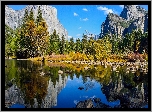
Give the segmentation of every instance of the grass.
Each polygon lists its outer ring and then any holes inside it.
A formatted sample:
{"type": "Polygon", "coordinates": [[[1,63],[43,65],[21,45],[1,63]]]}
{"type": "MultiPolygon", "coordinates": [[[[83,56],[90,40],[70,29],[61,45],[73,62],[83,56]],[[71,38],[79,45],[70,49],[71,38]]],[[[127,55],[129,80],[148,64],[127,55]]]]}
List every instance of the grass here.
{"type": "MultiPolygon", "coordinates": [[[[95,61],[94,59],[94,56],[92,55],[86,56],[85,54],[77,53],[71,53],[73,54],[65,55],[50,55],[50,56],[48,55],[44,56],[46,62],[47,61],[56,61],[54,62],[63,61],[95,61]]],[[[101,60],[96,60],[96,61],[100,61],[101,63],[101,61],[116,62],[125,62],[128,60],[123,58],[125,57],[121,55],[110,55],[110,56],[101,60]]],[[[138,57],[145,59],[147,62],[148,60],[148,54],[138,54],[138,57]]],[[[35,57],[33,58],[29,58],[29,60],[36,61],[42,61],[43,57],[35,57]]],[[[135,54],[128,54],[128,59],[137,59],[135,54]]]]}

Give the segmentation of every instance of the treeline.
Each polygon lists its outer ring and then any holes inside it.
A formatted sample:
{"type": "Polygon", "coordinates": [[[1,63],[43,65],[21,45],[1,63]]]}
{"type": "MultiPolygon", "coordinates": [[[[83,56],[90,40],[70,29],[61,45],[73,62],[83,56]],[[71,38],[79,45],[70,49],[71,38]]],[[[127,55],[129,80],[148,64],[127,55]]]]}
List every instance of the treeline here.
{"type": "Polygon", "coordinates": [[[6,25],[5,26],[5,54],[8,58],[9,56],[20,57],[25,57],[23,58],[30,57],[34,57],[47,54],[47,51],[50,46],[49,38],[49,34],[47,30],[47,26],[46,23],[42,17],[42,13],[39,6],[38,12],[38,16],[37,14],[36,20],[35,20],[32,8],[30,12],[27,11],[29,10],[25,10],[25,14],[23,20],[22,25],[21,25],[15,30],[14,31],[11,29],[6,25]]]}
{"type": "MultiPolygon", "coordinates": [[[[33,11],[33,9],[29,13],[26,9],[25,12],[25,16],[24,14],[23,24],[15,30],[13,30],[6,25],[5,28],[5,56],[10,57],[8,56],[13,56],[19,58],[25,58],[42,56],[49,55],[53,53],[58,54],[72,54],[73,56],[78,53],[83,57],[85,57],[90,60],[102,60],[106,59],[111,56],[116,55],[120,57],[126,55],[130,52],[144,54],[142,53],[148,54],[148,31],[144,33],[143,34],[141,30],[136,31],[132,31],[132,33],[128,34],[123,37],[115,35],[107,35],[97,40],[94,40],[93,37],[88,38],[87,35],[83,35],[81,41],[79,38],[74,42],[73,36],[69,41],[65,39],[64,35],[60,38],[55,29],[53,33],[54,34],[49,35],[46,23],[42,16],[42,13],[39,6],[38,14],[35,20],[34,18],[33,11]]],[[[79,58],[81,56],[77,56],[75,59],[79,58]]]]}

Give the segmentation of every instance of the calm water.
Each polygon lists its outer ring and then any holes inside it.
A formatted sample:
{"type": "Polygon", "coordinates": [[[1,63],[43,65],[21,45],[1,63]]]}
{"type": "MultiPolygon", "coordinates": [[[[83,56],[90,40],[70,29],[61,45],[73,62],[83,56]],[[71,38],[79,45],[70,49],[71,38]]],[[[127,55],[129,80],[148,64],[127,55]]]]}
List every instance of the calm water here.
{"type": "MultiPolygon", "coordinates": [[[[126,73],[126,66],[123,66],[118,69],[119,72],[113,71],[109,65],[106,69],[104,66],[90,66],[90,69],[85,70],[84,67],[87,65],[77,65],[67,64],[65,65],[53,64],[49,62],[43,64],[40,62],[35,63],[28,60],[5,60],[5,65],[7,66],[5,69],[5,103],[7,107],[10,107],[16,105],[26,106],[28,108],[75,108],[79,101],[84,101],[90,98],[92,99],[96,98],[100,98],[102,103],[107,105],[113,108],[114,107],[119,106],[122,101],[122,97],[114,98],[115,94],[121,95],[128,95],[126,99],[123,103],[129,101],[135,102],[137,103],[142,102],[141,106],[148,106],[148,78],[147,74],[143,74],[138,71],[134,73],[126,73]],[[62,73],[57,73],[61,70],[62,73]],[[83,89],[77,89],[81,87],[83,89]]],[[[19,106],[16,107],[19,108],[19,106]]]]}

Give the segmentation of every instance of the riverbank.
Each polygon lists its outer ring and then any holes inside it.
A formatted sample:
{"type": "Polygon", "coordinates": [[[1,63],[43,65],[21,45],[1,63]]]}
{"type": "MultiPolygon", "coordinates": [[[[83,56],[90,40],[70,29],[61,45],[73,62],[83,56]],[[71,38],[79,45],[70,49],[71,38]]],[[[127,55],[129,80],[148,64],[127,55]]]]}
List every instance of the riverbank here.
{"type": "MultiPolygon", "coordinates": [[[[113,71],[119,72],[119,71],[121,67],[125,67],[124,70],[127,73],[131,72],[134,73],[137,71],[142,72],[145,74],[149,73],[148,72],[148,62],[146,61],[142,62],[138,61],[134,62],[118,62],[102,61],[75,61],[61,61],[61,60],[59,61],[45,60],[45,65],[49,66],[47,67],[52,67],[56,66],[61,67],[68,67],[72,69],[72,70],[81,71],[92,69],[94,68],[99,71],[101,66],[105,69],[110,67],[112,72],[113,71]]],[[[40,61],[32,61],[35,63],[43,63],[40,61]]]]}
{"type": "Polygon", "coordinates": [[[69,63],[84,64],[99,65],[103,63],[107,64],[106,65],[110,64],[111,66],[113,63],[122,64],[128,62],[134,63],[138,63],[139,61],[139,65],[141,63],[148,62],[148,58],[147,60],[143,58],[145,56],[140,54],[140,56],[138,55],[127,56],[111,55],[108,57],[103,59],[97,60],[97,59],[95,60],[92,55],[88,56],[87,56],[84,54],[79,54],[75,53],[74,55],[48,55],[43,57],[39,57],[29,58],[28,59],[32,61],[47,61],[53,63],[59,62],[62,63],[69,63]]]}

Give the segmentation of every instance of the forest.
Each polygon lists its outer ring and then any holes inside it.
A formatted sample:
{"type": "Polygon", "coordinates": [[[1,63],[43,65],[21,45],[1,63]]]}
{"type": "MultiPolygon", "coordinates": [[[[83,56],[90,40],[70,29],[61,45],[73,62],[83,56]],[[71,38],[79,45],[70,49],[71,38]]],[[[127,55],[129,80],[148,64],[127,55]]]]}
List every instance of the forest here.
{"type": "Polygon", "coordinates": [[[75,60],[84,61],[82,60],[90,61],[88,60],[100,61],[104,60],[109,61],[125,61],[130,59],[134,60],[137,59],[141,61],[145,60],[148,61],[148,30],[144,33],[143,34],[141,30],[133,30],[131,34],[126,34],[124,37],[119,35],[114,34],[112,35],[108,34],[103,37],[100,37],[97,41],[96,39],[95,41],[93,37],[87,37],[87,35],[83,34],[82,39],[77,38],[75,42],[73,36],[69,41],[65,39],[64,35],[60,38],[56,31],[54,28],[54,32],[50,35],[47,29],[47,25],[45,21],[42,16],[42,13],[39,6],[39,8],[38,13],[36,19],[34,19],[33,8],[29,13],[26,9],[24,16],[22,24],[14,30],[12,29],[7,25],[5,25],[5,58],[20,58],[25,59],[29,58],[32,59],[36,59],[44,57],[49,60],[49,59],[53,60],[72,60],[77,61],[75,60]],[[56,57],[52,58],[52,55],[55,55],[60,57],[61,58],[56,57]]]}

